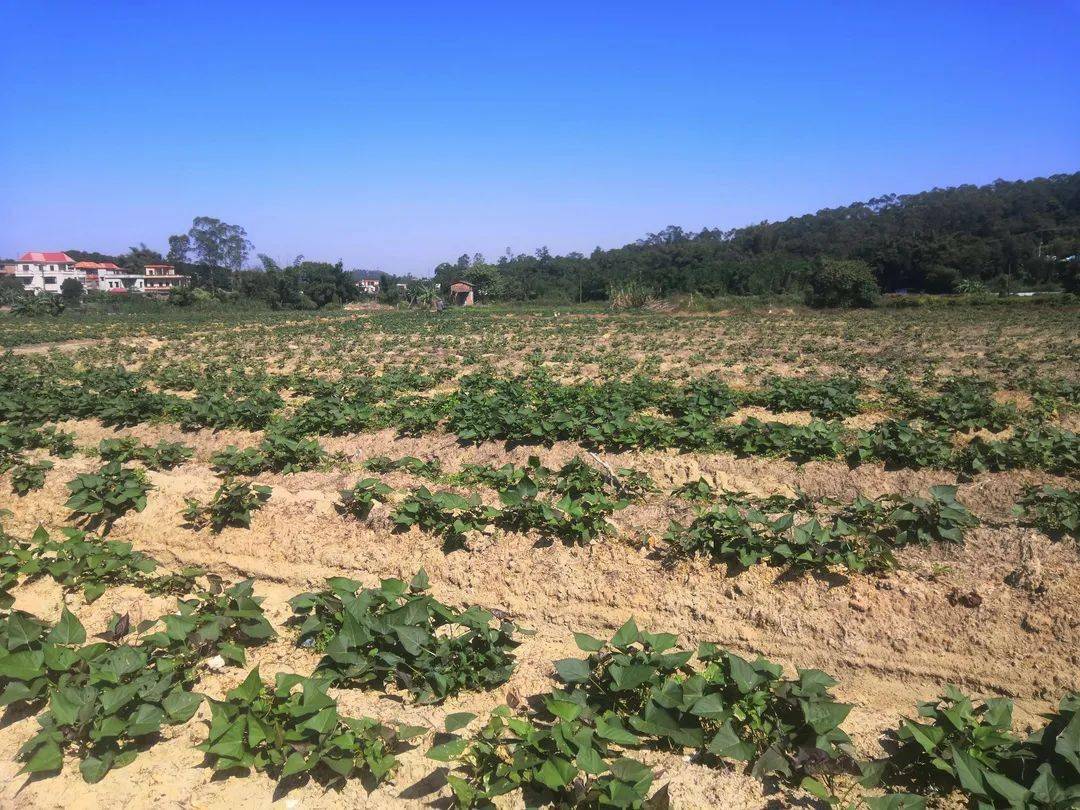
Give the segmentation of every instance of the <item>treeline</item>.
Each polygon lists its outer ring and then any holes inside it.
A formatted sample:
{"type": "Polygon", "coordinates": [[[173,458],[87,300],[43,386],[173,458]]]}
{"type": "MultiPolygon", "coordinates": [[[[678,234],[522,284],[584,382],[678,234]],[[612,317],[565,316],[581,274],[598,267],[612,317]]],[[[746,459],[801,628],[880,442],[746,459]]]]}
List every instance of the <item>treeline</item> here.
{"type": "Polygon", "coordinates": [[[907,195],[889,195],[778,222],[726,230],[708,229],[695,233],[674,225],[621,248],[556,256],[543,247],[531,255],[510,253],[491,263],[478,254],[439,264],[434,278],[443,285],[460,278],[475,283],[489,300],[557,299],[590,301],[606,299],[612,287],[631,282],[646,285],[658,296],[690,292],[708,295],[804,294],[823,258],[864,262],[883,291],[909,290],[937,293],[981,289],[1004,291],[1026,288],[1062,288],[1077,292],[1080,276],[1080,172],[1018,182],[997,181],[985,186],[968,185],[907,195]]]}
{"type": "MultiPolygon", "coordinates": [[[[934,293],[1060,289],[1080,293],[1080,172],[1024,181],[961,186],[909,195],[889,195],[786,220],[727,230],[707,229],[695,233],[673,225],[620,248],[556,256],[543,247],[531,254],[507,254],[492,262],[477,254],[437,265],[431,279],[380,274],[380,301],[428,306],[457,279],[476,284],[481,301],[599,301],[611,298],[644,299],[691,293],[707,295],[797,295],[819,306],[870,305],[881,291],[907,290],[934,293]]],[[[188,232],[171,236],[166,257],[142,244],[118,256],[68,249],[75,260],[111,261],[134,273],[149,264],[167,261],[192,278],[192,288],[174,291],[169,299],[180,306],[212,301],[290,309],[311,309],[347,303],[364,297],[355,282],[363,271],[345,269],[342,263],[307,261],[301,255],[284,267],[260,253],[256,270],[248,260],[254,249],[243,228],[211,217],[195,217],[188,232]]],[[[7,286],[0,282],[0,304],[12,303],[23,295],[13,279],[7,286]]]]}
{"type": "MultiPolygon", "coordinates": [[[[230,304],[264,306],[274,309],[313,309],[355,301],[361,297],[353,272],[345,270],[342,261],[334,263],[305,260],[303,256],[297,256],[289,265],[281,266],[266,254],[258,254],[259,269],[250,268],[248,260],[253,248],[244,228],[209,217],[195,217],[188,232],[169,237],[169,251],[165,257],[143,244],[131,248],[126,253],[115,255],[79,250],[65,251],[77,261],[111,262],[132,273],[143,273],[146,265],[165,262],[174,265],[178,274],[190,277],[191,286],[170,290],[169,302],[180,306],[216,302],[230,304]]],[[[79,301],[72,298],[66,304],[78,306],[79,301]]],[[[21,292],[13,290],[10,297],[16,298],[21,292]]],[[[104,296],[114,301],[116,296],[104,296]]]]}

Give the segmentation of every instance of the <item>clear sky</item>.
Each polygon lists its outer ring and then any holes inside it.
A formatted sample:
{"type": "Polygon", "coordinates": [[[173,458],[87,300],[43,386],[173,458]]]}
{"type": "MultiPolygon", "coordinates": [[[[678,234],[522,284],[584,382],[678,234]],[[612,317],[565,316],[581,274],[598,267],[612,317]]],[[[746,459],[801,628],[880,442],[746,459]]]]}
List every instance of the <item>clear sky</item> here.
{"type": "Polygon", "coordinates": [[[245,226],[257,250],[278,258],[343,259],[347,266],[422,274],[462,253],[530,252],[542,244],[559,253],[617,246],[669,225],[730,227],[798,214],[886,193],[1080,170],[1080,3],[1036,0],[1017,2],[568,3],[144,2],[4,0],[0,13],[0,257],[31,250],[83,249],[117,253],[142,240],[164,252],[168,235],[185,231],[198,214],[245,226]]]}

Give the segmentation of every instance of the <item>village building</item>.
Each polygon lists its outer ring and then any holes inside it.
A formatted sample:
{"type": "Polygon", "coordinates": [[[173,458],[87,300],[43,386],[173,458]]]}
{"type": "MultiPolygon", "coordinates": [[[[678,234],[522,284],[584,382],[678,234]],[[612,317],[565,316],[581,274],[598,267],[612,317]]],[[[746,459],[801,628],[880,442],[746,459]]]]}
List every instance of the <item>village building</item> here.
{"type": "Polygon", "coordinates": [[[15,278],[22,283],[26,291],[37,293],[45,292],[59,294],[64,281],[69,278],[76,278],[81,281],[84,274],[75,268],[76,262],[64,252],[44,252],[32,251],[23,254],[15,266],[15,278]]]}
{"type": "Polygon", "coordinates": [[[363,278],[357,280],[356,284],[362,293],[373,296],[378,295],[380,288],[380,280],[377,278],[363,278]]]}
{"type": "Polygon", "coordinates": [[[174,265],[166,264],[147,264],[145,268],[145,274],[143,278],[143,289],[146,294],[153,296],[167,296],[173,288],[189,286],[190,276],[177,274],[174,265]]]}
{"type": "Polygon", "coordinates": [[[75,268],[83,274],[81,280],[86,290],[106,289],[101,284],[104,277],[115,274],[122,274],[124,270],[114,263],[108,262],[102,262],[80,261],[75,264],[75,268]]]}
{"type": "Polygon", "coordinates": [[[450,284],[450,299],[452,304],[459,306],[471,306],[475,304],[475,285],[464,281],[459,280],[450,284]]]}
{"type": "Polygon", "coordinates": [[[118,293],[136,292],[154,296],[166,296],[173,287],[188,286],[190,276],[176,274],[174,266],[165,264],[152,264],[145,267],[144,273],[133,273],[111,262],[75,261],[65,253],[32,251],[24,254],[15,265],[5,265],[3,273],[14,275],[27,292],[60,294],[65,279],[73,278],[81,282],[85,290],[118,293]]]}

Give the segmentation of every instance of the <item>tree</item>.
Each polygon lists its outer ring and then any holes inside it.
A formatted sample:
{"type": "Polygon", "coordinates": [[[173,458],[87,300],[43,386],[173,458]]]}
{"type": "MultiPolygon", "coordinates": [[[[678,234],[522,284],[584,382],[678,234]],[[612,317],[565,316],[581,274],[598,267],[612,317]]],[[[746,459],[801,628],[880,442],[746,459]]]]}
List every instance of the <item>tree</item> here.
{"type": "Polygon", "coordinates": [[[1063,287],[1066,292],[1076,294],[1080,294],[1080,259],[1073,258],[1063,263],[1060,273],[1060,280],[1063,287]]]}
{"type": "MultiPolygon", "coordinates": [[[[196,302],[196,293],[193,288],[185,286],[175,286],[170,289],[168,297],[168,302],[176,306],[183,307],[190,306],[196,302]]],[[[209,294],[203,292],[204,296],[209,294]]]]}
{"type": "Polygon", "coordinates": [[[807,303],[814,307],[869,307],[875,305],[881,293],[869,265],[861,260],[841,260],[822,257],[814,265],[809,278],[810,290],[807,296],[807,303]]]}
{"type": "Polygon", "coordinates": [[[167,259],[168,263],[175,265],[186,263],[191,249],[191,240],[189,235],[185,234],[179,234],[168,237],[169,248],[167,259]]]}
{"type": "Polygon", "coordinates": [[[159,252],[151,249],[143,242],[136,246],[130,247],[128,253],[121,255],[118,259],[117,264],[133,273],[142,273],[147,264],[159,264],[163,262],[163,258],[159,252]]]}
{"type": "Polygon", "coordinates": [[[325,262],[301,262],[295,267],[299,275],[301,291],[317,306],[321,307],[333,303],[345,303],[359,299],[359,292],[350,274],[344,270],[342,261],[340,261],[332,265],[325,262]]]}
{"type": "Polygon", "coordinates": [[[14,275],[0,275],[0,305],[8,306],[21,298],[25,295],[24,286],[14,275]]]}
{"type": "Polygon", "coordinates": [[[930,266],[925,275],[924,287],[927,292],[936,293],[950,293],[954,291],[960,274],[955,268],[938,265],[930,266]]]}
{"type": "Polygon", "coordinates": [[[66,306],[75,307],[80,305],[84,292],[84,286],[80,280],[76,278],[66,278],[61,285],[61,296],[66,306]]]}
{"type": "Polygon", "coordinates": [[[226,267],[234,271],[240,270],[253,247],[247,236],[245,229],[240,226],[227,224],[218,219],[209,217],[196,217],[187,235],[192,253],[196,263],[215,266],[226,267]]]}
{"type": "Polygon", "coordinates": [[[663,295],[696,291],[709,295],[791,293],[803,290],[817,257],[866,262],[881,289],[949,290],[967,279],[1001,286],[1075,284],[1073,270],[1062,270],[1063,259],[1080,254],[1080,176],[1079,172],[1020,182],[998,182],[980,187],[969,185],[905,195],[888,194],[807,215],[728,230],[706,229],[696,233],[673,225],[620,248],[593,251],[587,258],[572,254],[557,256],[542,248],[528,255],[509,251],[493,263],[469,261],[467,255],[435,267],[435,278],[442,287],[457,279],[493,271],[497,283],[485,280],[482,286],[493,299],[562,301],[600,299],[609,287],[634,279],[663,295]]]}

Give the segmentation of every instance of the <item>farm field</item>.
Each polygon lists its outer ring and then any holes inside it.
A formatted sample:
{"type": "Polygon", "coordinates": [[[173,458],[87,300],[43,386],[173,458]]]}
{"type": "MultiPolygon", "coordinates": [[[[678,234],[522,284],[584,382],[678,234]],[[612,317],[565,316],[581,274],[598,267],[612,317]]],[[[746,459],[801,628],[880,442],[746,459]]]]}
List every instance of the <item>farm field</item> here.
{"type": "Polygon", "coordinates": [[[845,807],[1075,806],[1080,800],[1080,311],[1071,307],[1022,304],[828,312],[774,308],[699,314],[627,313],[551,309],[257,314],[95,324],[0,318],[0,540],[0,778],[0,807],[322,807],[523,806],[527,798],[583,806],[760,807],[823,806],[830,795],[845,807]]]}

